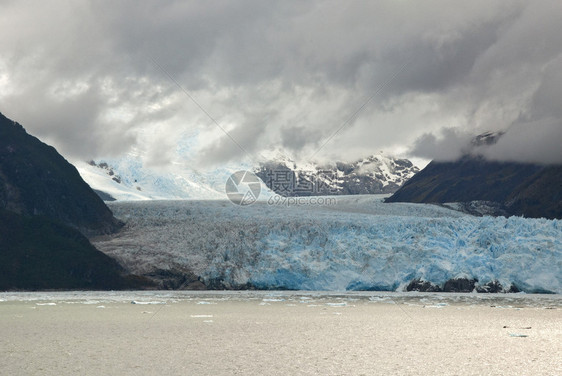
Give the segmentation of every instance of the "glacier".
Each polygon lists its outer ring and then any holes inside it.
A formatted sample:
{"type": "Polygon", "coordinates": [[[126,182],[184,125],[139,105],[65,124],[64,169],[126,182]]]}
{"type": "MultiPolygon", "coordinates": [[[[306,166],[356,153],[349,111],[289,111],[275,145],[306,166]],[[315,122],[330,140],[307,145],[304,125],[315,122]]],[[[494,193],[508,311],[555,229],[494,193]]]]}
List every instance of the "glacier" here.
{"type": "Polygon", "coordinates": [[[218,280],[230,288],[250,285],[257,288],[332,291],[362,290],[402,291],[409,282],[418,279],[440,285],[453,278],[477,279],[480,285],[496,280],[504,286],[514,285],[524,292],[545,292],[562,293],[562,224],[559,220],[531,219],[519,217],[475,217],[447,208],[428,204],[384,203],[382,195],[340,196],[330,205],[313,205],[312,201],[297,205],[272,205],[264,200],[247,207],[236,206],[227,201],[153,201],[108,203],[115,215],[127,223],[119,234],[91,239],[99,249],[116,258],[133,273],[146,274],[157,269],[183,270],[195,273],[204,281],[218,280]]]}
{"type": "MultiPolygon", "coordinates": [[[[159,130],[148,127],[138,130],[138,145],[125,154],[118,157],[108,158],[103,158],[88,162],[78,160],[73,162],[81,176],[93,189],[101,191],[120,201],[174,200],[195,199],[203,200],[214,199],[226,199],[225,184],[230,175],[240,170],[252,170],[255,164],[247,160],[225,163],[218,166],[210,166],[197,168],[197,145],[200,141],[198,132],[185,132],[179,135],[175,145],[170,146],[169,160],[160,165],[150,165],[149,141],[157,137],[159,130]]],[[[270,191],[263,183],[262,188],[263,197],[271,196],[270,191]]]]}

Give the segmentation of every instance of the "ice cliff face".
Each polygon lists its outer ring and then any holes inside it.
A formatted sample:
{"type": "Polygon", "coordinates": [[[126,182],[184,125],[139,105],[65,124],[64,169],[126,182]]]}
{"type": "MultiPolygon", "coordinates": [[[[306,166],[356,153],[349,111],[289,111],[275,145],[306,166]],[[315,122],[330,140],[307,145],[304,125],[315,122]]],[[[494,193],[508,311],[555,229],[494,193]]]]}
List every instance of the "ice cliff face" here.
{"type": "Polygon", "coordinates": [[[116,237],[96,241],[95,246],[118,259],[136,273],[147,274],[156,269],[185,270],[196,274],[206,283],[231,288],[253,286],[258,288],[320,290],[403,290],[412,281],[418,279],[442,286],[446,281],[456,278],[476,279],[480,285],[497,280],[505,289],[512,285],[526,292],[548,291],[562,293],[562,226],[557,220],[492,217],[475,217],[432,205],[398,203],[385,205],[380,197],[368,196],[337,197],[337,204],[330,206],[301,205],[293,207],[273,206],[262,202],[243,208],[222,201],[208,202],[189,201],[173,202],[116,203],[110,205],[119,218],[127,222],[127,228],[116,237]]]}

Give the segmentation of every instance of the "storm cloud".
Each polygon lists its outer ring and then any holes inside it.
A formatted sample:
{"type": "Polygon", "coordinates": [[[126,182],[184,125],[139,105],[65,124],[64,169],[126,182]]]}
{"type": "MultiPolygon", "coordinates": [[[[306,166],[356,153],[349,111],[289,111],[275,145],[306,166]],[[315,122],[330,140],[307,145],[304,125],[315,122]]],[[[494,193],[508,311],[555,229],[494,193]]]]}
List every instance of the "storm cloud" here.
{"type": "Polygon", "coordinates": [[[473,136],[488,130],[506,132],[496,144],[477,151],[490,159],[562,164],[562,107],[559,102],[562,97],[562,5],[557,1],[476,1],[454,4],[444,1],[413,2],[264,1],[165,1],[158,2],[62,1],[26,2],[0,1],[0,111],[24,125],[29,132],[51,143],[70,159],[86,159],[115,156],[142,148],[149,163],[165,166],[176,141],[186,134],[198,134],[197,161],[202,165],[255,157],[267,150],[279,150],[302,159],[352,159],[379,152],[410,157],[453,159],[464,153],[473,136]]]}

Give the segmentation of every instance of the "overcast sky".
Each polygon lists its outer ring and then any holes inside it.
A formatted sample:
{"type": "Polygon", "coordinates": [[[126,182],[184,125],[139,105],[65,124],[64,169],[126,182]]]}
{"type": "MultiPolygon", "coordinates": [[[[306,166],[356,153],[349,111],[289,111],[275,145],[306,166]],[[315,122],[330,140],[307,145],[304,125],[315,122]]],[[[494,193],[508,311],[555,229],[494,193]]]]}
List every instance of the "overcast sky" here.
{"type": "Polygon", "coordinates": [[[277,148],[299,160],[352,159],[380,152],[408,157],[454,159],[467,150],[471,137],[485,131],[506,131],[497,144],[477,151],[493,159],[562,163],[562,3],[558,1],[200,1],[0,1],[0,112],[24,125],[29,132],[50,143],[71,160],[114,157],[139,147],[146,151],[150,163],[166,165],[178,139],[195,136],[198,164],[216,165],[277,148]]]}

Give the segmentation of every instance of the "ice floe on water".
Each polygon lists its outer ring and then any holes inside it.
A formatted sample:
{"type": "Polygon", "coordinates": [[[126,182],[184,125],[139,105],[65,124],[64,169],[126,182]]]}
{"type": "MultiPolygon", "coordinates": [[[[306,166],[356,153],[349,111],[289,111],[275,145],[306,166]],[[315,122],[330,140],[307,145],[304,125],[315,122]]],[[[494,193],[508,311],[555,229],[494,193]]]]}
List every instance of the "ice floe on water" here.
{"type": "Polygon", "coordinates": [[[128,224],[117,236],[94,239],[95,244],[103,251],[118,259],[132,271],[141,274],[159,269],[191,271],[205,282],[228,288],[251,286],[263,289],[323,290],[332,291],[367,290],[402,291],[411,280],[418,279],[440,284],[455,278],[476,279],[482,285],[497,279],[505,288],[513,284],[523,291],[562,293],[562,223],[556,220],[495,217],[474,217],[434,205],[397,203],[385,204],[380,196],[349,196],[335,198],[338,202],[330,205],[270,205],[265,202],[258,202],[248,207],[236,206],[227,201],[175,201],[125,202],[110,204],[114,214],[128,224]]]}
{"type": "MultiPolygon", "coordinates": [[[[166,304],[193,304],[194,308],[204,301],[213,304],[221,304],[231,302],[255,302],[259,304],[295,307],[303,306],[312,307],[352,308],[360,305],[379,304],[401,304],[444,308],[457,305],[466,306],[486,306],[495,309],[519,309],[525,307],[545,309],[562,309],[562,296],[558,294],[527,294],[523,293],[509,294],[489,294],[394,292],[352,291],[342,292],[310,291],[275,291],[273,295],[271,291],[124,291],[120,292],[86,291],[69,291],[65,292],[8,292],[0,293],[0,305],[9,304],[13,302],[24,302],[33,303],[33,307],[46,305],[51,306],[73,304],[83,305],[95,309],[103,307],[110,308],[117,304],[130,305],[131,301],[158,302],[161,307],[166,304]],[[90,303],[94,300],[98,302],[95,306],[90,303]]],[[[144,310],[143,313],[153,313],[144,310]]]]}

